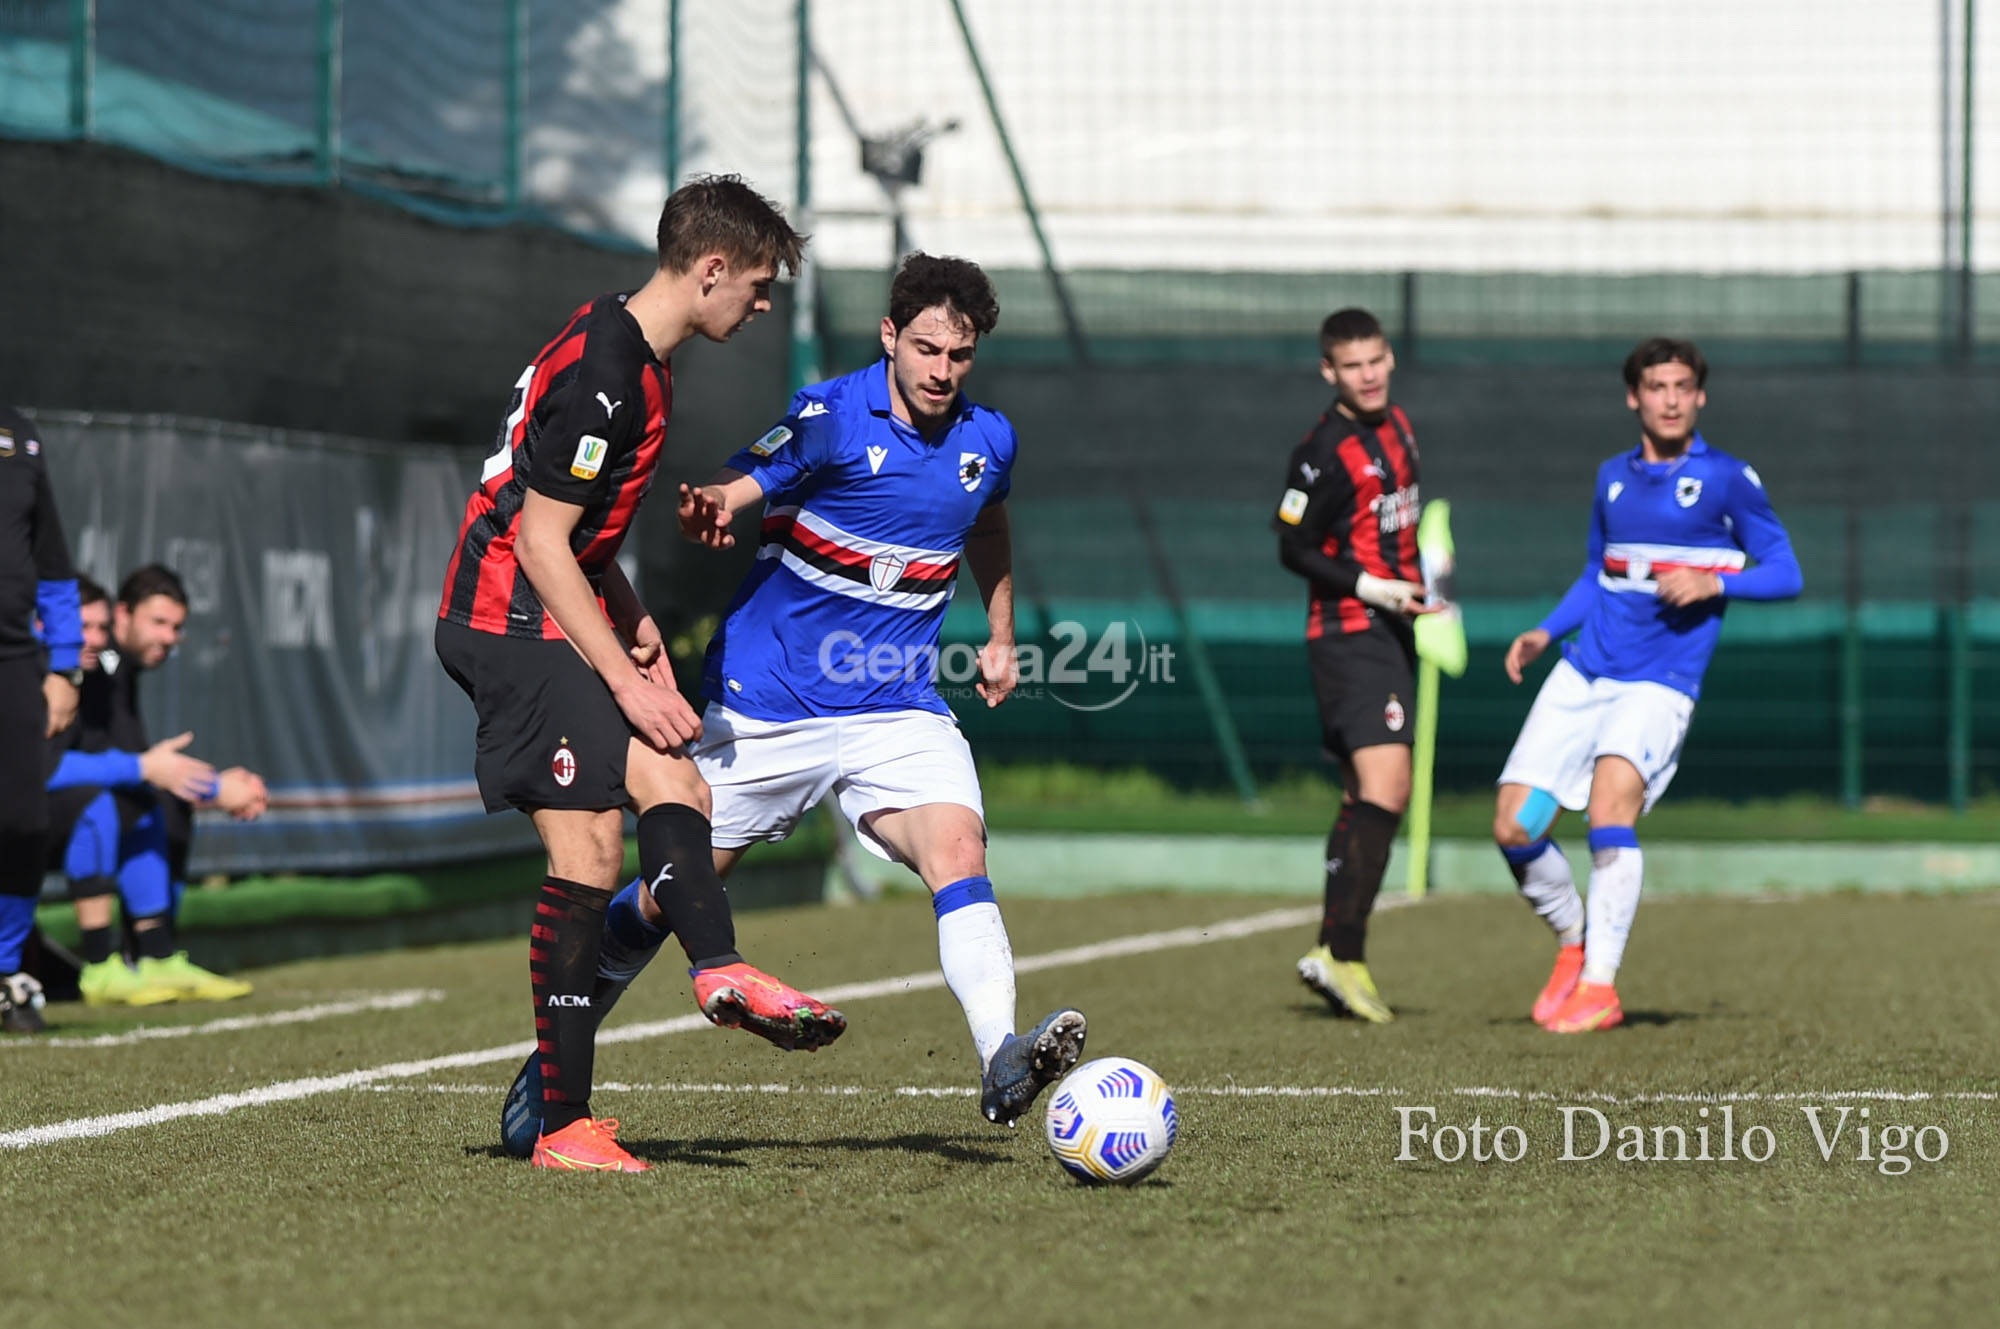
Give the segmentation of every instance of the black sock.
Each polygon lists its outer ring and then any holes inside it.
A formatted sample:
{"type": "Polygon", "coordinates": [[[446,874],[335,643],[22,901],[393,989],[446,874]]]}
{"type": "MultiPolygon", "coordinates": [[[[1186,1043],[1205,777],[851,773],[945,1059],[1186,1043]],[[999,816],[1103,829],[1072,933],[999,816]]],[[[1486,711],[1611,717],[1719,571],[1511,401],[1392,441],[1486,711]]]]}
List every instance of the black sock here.
{"type": "Polygon", "coordinates": [[[140,958],[162,960],[170,958],[174,953],[174,928],[167,915],[154,915],[155,926],[141,928],[136,925],[150,920],[144,919],[134,920],[133,930],[135,947],[140,958]]]}
{"type": "Polygon", "coordinates": [[[552,1134],[588,1115],[597,1017],[591,1005],[605,911],[611,892],[552,877],[544,881],[536,906],[529,955],[537,1041],[543,1081],[543,1133],[552,1134]]]}
{"type": "Polygon", "coordinates": [[[695,970],[741,962],[736,947],[732,911],[722,879],[714,869],[709,819],[688,805],[668,804],[650,808],[639,817],[637,833],[642,881],[664,914],[663,924],[675,934],[695,970]]]}
{"type": "Polygon", "coordinates": [[[1401,815],[1367,802],[1357,802],[1345,808],[1343,818],[1348,827],[1348,842],[1341,869],[1342,887],[1332,909],[1326,942],[1336,960],[1357,961],[1364,959],[1367,924],[1389,861],[1393,838],[1401,822],[1401,815]]]}
{"type": "Polygon", "coordinates": [[[114,950],[114,936],[112,928],[108,925],[102,928],[86,929],[81,930],[80,951],[85,964],[98,964],[109,960],[114,950]]]}
{"type": "Polygon", "coordinates": [[[1325,874],[1323,892],[1324,909],[1318,944],[1330,946],[1341,908],[1351,889],[1347,865],[1351,832],[1349,813],[1351,805],[1343,803],[1330,831],[1325,846],[1325,874]]]}

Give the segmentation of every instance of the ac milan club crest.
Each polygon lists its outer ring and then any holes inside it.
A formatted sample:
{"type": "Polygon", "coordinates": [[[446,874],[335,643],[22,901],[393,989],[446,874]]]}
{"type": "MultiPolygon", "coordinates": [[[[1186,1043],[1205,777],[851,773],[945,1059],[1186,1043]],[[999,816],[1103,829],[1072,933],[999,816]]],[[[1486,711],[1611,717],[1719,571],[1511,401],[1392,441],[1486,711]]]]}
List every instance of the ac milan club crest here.
{"type": "Polygon", "coordinates": [[[566,745],[558,748],[552,758],[551,765],[552,774],[558,785],[565,788],[569,787],[575,780],[578,772],[577,758],[566,745]]]}
{"type": "Polygon", "coordinates": [[[1401,732],[1406,722],[1406,711],[1396,694],[1391,694],[1385,706],[1384,715],[1386,727],[1392,732],[1401,732]]]}

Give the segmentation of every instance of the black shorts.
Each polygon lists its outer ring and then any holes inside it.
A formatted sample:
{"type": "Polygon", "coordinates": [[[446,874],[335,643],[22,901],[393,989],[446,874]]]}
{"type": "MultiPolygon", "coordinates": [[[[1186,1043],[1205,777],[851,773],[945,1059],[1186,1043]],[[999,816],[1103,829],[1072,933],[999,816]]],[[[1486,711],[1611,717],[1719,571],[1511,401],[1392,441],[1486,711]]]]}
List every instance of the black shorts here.
{"type": "Polygon", "coordinates": [[[469,628],[440,618],[435,635],[436,651],[447,672],[473,701],[478,721],[474,770],[487,811],[551,809],[605,811],[624,807],[630,801],[624,784],[631,728],[605,684],[569,642],[510,638],[469,628]]]}
{"type": "Polygon", "coordinates": [[[38,652],[0,660],[0,894],[31,897],[39,893],[49,818],[46,789],[50,749],[45,737],[47,710],[43,689],[46,670],[38,652]]]}
{"type": "Polygon", "coordinates": [[[1336,759],[1345,759],[1358,749],[1385,744],[1413,744],[1415,640],[1379,624],[1353,634],[1330,633],[1306,643],[1325,750],[1336,759]]]}

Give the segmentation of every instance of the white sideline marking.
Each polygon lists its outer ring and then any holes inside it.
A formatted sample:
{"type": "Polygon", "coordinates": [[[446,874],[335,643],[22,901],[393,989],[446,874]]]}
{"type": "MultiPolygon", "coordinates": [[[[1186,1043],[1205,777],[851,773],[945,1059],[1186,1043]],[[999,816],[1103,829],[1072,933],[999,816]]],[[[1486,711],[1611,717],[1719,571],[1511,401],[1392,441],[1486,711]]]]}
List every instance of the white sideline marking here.
{"type": "MultiPolygon", "coordinates": [[[[1529,1101],[1631,1105],[1674,1102],[1703,1103],[1876,1100],[1915,1102],[1952,1100],[2000,1102],[2000,1092],[1859,1090],[1842,1091],[1665,1093],[1619,1096],[1597,1093],[1567,1094],[1472,1086],[1443,1091],[1456,1096],[1497,1097],[1529,1101]]],[[[951,1098],[973,1096],[976,1087],[900,1086],[886,1089],[860,1085],[801,1086],[778,1083],[712,1083],[690,1082],[631,1083],[617,1081],[593,1083],[593,1092],[607,1092],[857,1097],[880,1096],[951,1098]]],[[[1410,1097],[1409,1092],[1391,1087],[1297,1085],[1199,1085],[1172,1087],[1175,1096],[1311,1098],[1410,1097]]],[[[500,1092],[496,1085],[462,1084],[375,1084],[371,1091],[492,1096],[500,1092]]]]}
{"type": "MultiPolygon", "coordinates": [[[[399,1062],[332,1075],[283,1081],[249,1090],[115,1114],[74,1119],[0,1133],[0,1148],[22,1149],[82,1138],[92,1138],[191,1117],[225,1115],[236,1110],[368,1087],[383,1081],[412,1078],[436,1072],[524,1058],[534,1045],[530,1040],[415,1061],[399,1062]]],[[[1320,918],[1321,908],[1314,906],[1283,909],[1212,924],[1137,935],[1015,960],[1016,974],[1245,937],[1309,923],[1320,918]]],[[[820,990],[821,1001],[837,1003],[943,987],[943,975],[935,970],[820,990]]],[[[712,1027],[700,1014],[619,1027],[599,1034],[598,1046],[637,1041],[712,1027]]]]}
{"type": "Polygon", "coordinates": [[[163,1026],[144,1026],[121,1033],[92,1036],[10,1040],[0,1046],[15,1048],[100,1048],[126,1046],[138,1043],[315,1022],[324,1019],[365,1012],[398,1010],[444,999],[444,992],[433,989],[396,991],[362,998],[330,1002],[252,1016],[228,1017],[198,1024],[163,1026]]]}

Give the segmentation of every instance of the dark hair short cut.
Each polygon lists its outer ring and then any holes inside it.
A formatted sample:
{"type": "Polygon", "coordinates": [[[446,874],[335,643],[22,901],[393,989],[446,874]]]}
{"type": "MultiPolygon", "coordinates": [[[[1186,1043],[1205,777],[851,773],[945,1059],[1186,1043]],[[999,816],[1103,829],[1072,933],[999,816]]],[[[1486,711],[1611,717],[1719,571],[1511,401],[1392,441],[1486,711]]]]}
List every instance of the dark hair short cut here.
{"type": "Polygon", "coordinates": [[[77,581],[79,607],[102,602],[108,603],[110,599],[109,593],[103,587],[87,576],[79,575],[77,581]]]}
{"type": "Polygon", "coordinates": [[[899,332],[925,310],[942,305],[968,323],[977,335],[989,334],[997,324],[1000,304],[990,280],[978,265],[966,259],[914,252],[904,260],[891,285],[888,313],[892,326],[899,332]]]}
{"type": "Polygon", "coordinates": [[[129,574],[119,586],[118,601],[129,610],[135,609],[146,600],[157,595],[164,595],[185,608],[190,604],[183,580],[172,570],[161,564],[153,563],[142,567],[129,574]]]}
{"type": "Polygon", "coordinates": [[[1690,341],[1661,337],[1654,337],[1641,342],[1626,359],[1623,366],[1623,377],[1628,389],[1636,390],[1646,368],[1668,363],[1678,363],[1694,371],[1698,387],[1705,387],[1708,365],[1698,347],[1690,341]]]}
{"type": "Polygon", "coordinates": [[[1383,336],[1383,329],[1378,319],[1367,310],[1357,307],[1349,307],[1334,312],[1326,317],[1320,328],[1320,346],[1323,358],[1330,359],[1333,348],[1339,344],[1383,336]]]}
{"type": "Polygon", "coordinates": [[[800,268],[806,238],[792,228],[777,205],[734,175],[700,175],[674,191],[664,205],[656,233],[659,268],[685,274],[706,254],[719,253],[733,266],[752,267],[768,264],[796,275],[800,268]]]}

